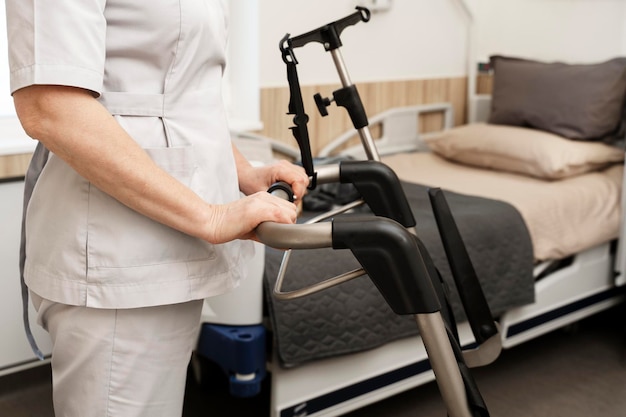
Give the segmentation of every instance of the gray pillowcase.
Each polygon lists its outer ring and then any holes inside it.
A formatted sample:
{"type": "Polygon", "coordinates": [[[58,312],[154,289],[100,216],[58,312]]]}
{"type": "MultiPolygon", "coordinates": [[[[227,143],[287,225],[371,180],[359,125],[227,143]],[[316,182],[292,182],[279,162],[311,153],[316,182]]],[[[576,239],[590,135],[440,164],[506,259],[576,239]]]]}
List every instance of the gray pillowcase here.
{"type": "Polygon", "coordinates": [[[510,57],[492,56],[491,63],[494,73],[491,114],[488,123],[535,128],[576,140],[601,140],[617,134],[621,127],[626,89],[626,58],[616,58],[599,64],[583,64],[547,63],[510,57]]]}

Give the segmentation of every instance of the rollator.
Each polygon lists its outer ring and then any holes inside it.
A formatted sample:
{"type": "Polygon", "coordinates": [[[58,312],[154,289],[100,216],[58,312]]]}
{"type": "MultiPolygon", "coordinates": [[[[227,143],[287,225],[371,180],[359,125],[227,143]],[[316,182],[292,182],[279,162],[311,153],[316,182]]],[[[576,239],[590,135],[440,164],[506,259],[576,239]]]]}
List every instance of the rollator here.
{"type": "MultiPolygon", "coordinates": [[[[294,114],[292,132],[299,145],[303,166],[311,180],[310,188],[327,183],[354,184],[362,199],[316,217],[303,224],[289,225],[263,222],[256,230],[260,240],[268,246],[286,250],[273,293],[274,297],[285,301],[309,295],[367,274],[395,313],[414,316],[442,397],[450,417],[482,417],[490,415],[468,368],[489,364],[497,358],[501,350],[500,337],[469,257],[442,190],[429,189],[430,200],[458,292],[476,343],[463,349],[460,345],[455,321],[448,303],[441,276],[415,230],[416,222],[399,180],[393,171],[381,162],[369,129],[367,117],[356,87],[351,81],[339,50],[341,33],[346,27],[370,20],[370,11],[358,6],[356,13],[296,37],[285,36],[280,43],[283,60],[286,64],[291,96],[288,114],[294,114]],[[332,99],[314,95],[319,112],[325,117],[332,102],[346,108],[354,126],[358,130],[368,161],[342,161],[338,164],[314,167],[307,127],[308,117],[305,113],[297,73],[294,49],[317,41],[331,54],[343,86],[334,92],[332,99]],[[304,288],[291,291],[282,291],[291,249],[329,248],[351,251],[362,267],[304,288]],[[373,215],[352,214],[348,211],[362,204],[367,204],[373,215]]],[[[277,183],[267,191],[286,199],[293,199],[293,194],[287,184],[277,183]]]]}

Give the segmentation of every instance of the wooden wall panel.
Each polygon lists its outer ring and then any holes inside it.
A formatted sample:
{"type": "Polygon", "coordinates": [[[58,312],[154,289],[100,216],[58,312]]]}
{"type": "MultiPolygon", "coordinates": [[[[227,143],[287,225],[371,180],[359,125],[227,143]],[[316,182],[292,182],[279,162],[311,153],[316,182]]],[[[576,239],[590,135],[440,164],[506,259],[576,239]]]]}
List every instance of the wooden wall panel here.
{"type": "MultiPolygon", "coordinates": [[[[467,81],[465,77],[364,83],[356,83],[367,113],[370,117],[390,108],[440,102],[451,102],[455,112],[455,125],[466,123],[467,81]]],[[[337,107],[334,103],[328,108],[329,116],[325,117],[320,116],[314,102],[313,95],[318,92],[325,97],[332,97],[332,92],[341,87],[337,85],[324,85],[302,86],[305,109],[310,119],[308,126],[314,155],[325,145],[344,132],[352,128],[351,122],[344,108],[337,107]]],[[[265,127],[259,133],[297,147],[289,129],[293,125],[291,116],[287,115],[289,92],[287,86],[277,88],[265,88],[261,90],[261,118],[265,127]]],[[[31,155],[0,156],[0,178],[23,176],[31,155]]],[[[420,125],[423,131],[437,130],[441,127],[443,118],[437,114],[432,114],[420,119],[420,125]]],[[[487,89],[490,84],[488,80],[479,84],[481,89],[487,89]]],[[[372,127],[373,138],[379,137],[380,133],[372,127]]]]}
{"type": "MultiPolygon", "coordinates": [[[[455,125],[463,124],[466,120],[467,82],[466,77],[363,83],[357,83],[357,87],[367,113],[370,117],[390,108],[440,102],[451,102],[455,112],[455,125]]],[[[329,116],[321,117],[315,105],[313,95],[318,92],[324,97],[332,97],[332,92],[341,87],[337,85],[324,85],[302,86],[304,106],[309,117],[309,130],[312,150],[315,155],[325,145],[344,132],[353,127],[345,109],[337,107],[334,103],[328,108],[329,116]]],[[[287,115],[289,92],[287,86],[277,88],[265,88],[261,90],[261,118],[265,127],[257,133],[279,140],[296,147],[296,143],[291,134],[289,127],[293,126],[292,117],[287,115]]],[[[434,114],[424,117],[420,122],[424,131],[432,131],[440,128],[443,120],[441,115],[434,114]]]]}
{"type": "Polygon", "coordinates": [[[28,154],[8,155],[4,155],[0,156],[0,179],[20,177],[24,176],[28,167],[32,154],[28,154]]]}
{"type": "Polygon", "coordinates": [[[486,94],[488,95],[492,93],[493,87],[493,78],[492,74],[479,74],[477,77],[476,90],[476,94],[486,94]]]}

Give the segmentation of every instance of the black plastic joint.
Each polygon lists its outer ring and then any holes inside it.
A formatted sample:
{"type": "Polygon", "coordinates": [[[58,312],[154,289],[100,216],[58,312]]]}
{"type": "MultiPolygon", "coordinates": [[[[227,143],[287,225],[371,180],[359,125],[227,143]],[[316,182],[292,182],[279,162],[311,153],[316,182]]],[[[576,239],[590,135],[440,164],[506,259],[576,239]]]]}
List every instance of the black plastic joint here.
{"type": "Polygon", "coordinates": [[[369,124],[367,116],[358,91],[355,85],[350,85],[333,92],[333,96],[336,103],[339,106],[345,107],[350,117],[355,129],[363,128],[369,124]]]}
{"type": "Polygon", "coordinates": [[[414,236],[398,223],[390,219],[374,217],[340,217],[333,219],[332,244],[334,249],[350,249],[394,312],[402,315],[431,313],[442,310],[414,236]]]}
{"type": "Polygon", "coordinates": [[[339,166],[339,182],[344,183],[350,183],[354,185],[370,208],[376,215],[392,219],[406,227],[414,227],[416,222],[399,179],[394,171],[382,162],[367,160],[369,161],[342,161],[339,166]]]}

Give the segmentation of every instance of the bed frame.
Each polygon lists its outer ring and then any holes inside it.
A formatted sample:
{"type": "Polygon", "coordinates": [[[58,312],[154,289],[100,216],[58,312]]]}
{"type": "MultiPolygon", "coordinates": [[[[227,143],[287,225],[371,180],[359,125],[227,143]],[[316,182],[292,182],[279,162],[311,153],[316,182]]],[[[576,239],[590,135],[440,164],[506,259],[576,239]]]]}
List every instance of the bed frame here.
{"type": "MultiPolygon", "coordinates": [[[[337,416],[434,380],[420,336],[398,340],[372,350],[320,360],[291,368],[281,367],[276,357],[264,358],[265,339],[256,335],[265,331],[262,309],[263,291],[263,246],[256,244],[256,253],[250,264],[250,278],[238,289],[232,293],[206,300],[203,318],[204,323],[197,352],[219,362],[223,370],[230,375],[233,395],[253,394],[266,370],[271,372],[270,413],[271,417],[312,416],[337,416]],[[213,353],[222,349],[228,352],[243,344],[250,349],[238,359],[213,353]],[[267,365],[248,365],[248,354],[267,365]],[[236,335],[225,343],[223,335],[227,333],[236,335]],[[239,362],[245,362],[243,371],[239,369],[239,362]],[[218,328],[219,337],[211,336],[218,328]]],[[[499,318],[503,348],[509,348],[609,308],[623,301],[625,249],[622,244],[626,231],[622,223],[619,241],[603,243],[560,262],[544,262],[534,268],[536,299],[534,303],[509,310],[499,318]]],[[[419,116],[439,111],[443,117],[443,130],[453,126],[453,112],[451,104],[442,103],[393,109],[370,118],[370,126],[380,125],[381,137],[375,141],[380,155],[426,149],[419,125],[419,116]]],[[[260,144],[273,143],[281,153],[298,158],[298,152],[278,143],[248,134],[238,134],[237,139],[243,148],[251,149],[260,144]]],[[[349,143],[357,133],[348,131],[322,150],[319,157],[327,156],[349,143]]],[[[460,323],[459,330],[461,345],[468,346],[474,342],[468,323],[460,323]]],[[[363,157],[362,147],[346,148],[340,153],[363,157]]],[[[489,96],[478,96],[477,108],[489,109],[489,96]]],[[[247,155],[260,160],[259,152],[247,155]]],[[[484,116],[489,113],[477,111],[484,116]]]]}

